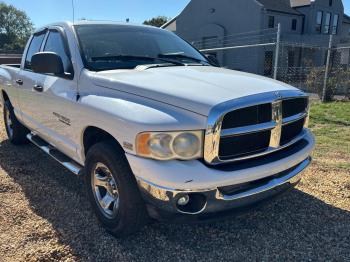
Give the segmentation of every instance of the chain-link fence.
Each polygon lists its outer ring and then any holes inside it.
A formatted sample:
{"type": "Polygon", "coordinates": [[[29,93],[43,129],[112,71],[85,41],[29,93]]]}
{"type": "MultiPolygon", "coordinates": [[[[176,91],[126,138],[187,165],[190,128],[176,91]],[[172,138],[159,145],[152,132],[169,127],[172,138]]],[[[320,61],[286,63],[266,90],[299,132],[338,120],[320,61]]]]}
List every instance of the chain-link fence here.
{"type": "Polygon", "coordinates": [[[323,95],[328,98],[336,94],[349,96],[350,88],[350,39],[338,39],[334,36],[330,36],[326,41],[308,41],[311,43],[305,43],[299,35],[282,35],[280,25],[278,28],[244,33],[226,36],[221,38],[214,37],[199,39],[191,43],[204,53],[215,56],[223,67],[246,72],[253,73],[277,79],[297,87],[307,92],[323,95]]]}

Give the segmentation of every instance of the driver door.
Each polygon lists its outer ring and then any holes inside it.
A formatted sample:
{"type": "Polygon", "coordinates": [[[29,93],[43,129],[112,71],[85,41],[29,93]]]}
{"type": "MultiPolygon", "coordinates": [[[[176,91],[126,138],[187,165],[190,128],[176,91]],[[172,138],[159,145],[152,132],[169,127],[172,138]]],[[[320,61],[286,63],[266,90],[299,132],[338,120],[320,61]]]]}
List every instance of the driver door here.
{"type": "Polygon", "coordinates": [[[52,144],[61,151],[67,155],[73,157],[76,153],[76,145],[73,141],[74,128],[74,124],[72,120],[77,109],[77,82],[74,76],[74,72],[68,45],[63,29],[59,27],[49,28],[47,37],[42,49],[45,52],[53,52],[57,54],[61,57],[63,63],[65,74],[64,76],[58,76],[50,74],[40,74],[41,76],[35,84],[41,88],[36,91],[36,113],[37,117],[40,121],[38,131],[41,137],[52,144]]]}

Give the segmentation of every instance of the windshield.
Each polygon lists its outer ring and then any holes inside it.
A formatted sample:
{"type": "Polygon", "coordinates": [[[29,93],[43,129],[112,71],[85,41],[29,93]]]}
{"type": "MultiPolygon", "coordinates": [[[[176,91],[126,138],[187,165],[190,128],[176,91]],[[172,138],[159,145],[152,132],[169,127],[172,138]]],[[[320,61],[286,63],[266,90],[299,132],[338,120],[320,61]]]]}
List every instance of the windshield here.
{"type": "Polygon", "coordinates": [[[86,68],[95,71],[118,69],[133,69],[140,65],[174,66],[189,65],[209,65],[205,57],[189,44],[174,34],[167,31],[149,27],[122,25],[76,25],[75,28],[78,38],[84,62],[86,68]]]}

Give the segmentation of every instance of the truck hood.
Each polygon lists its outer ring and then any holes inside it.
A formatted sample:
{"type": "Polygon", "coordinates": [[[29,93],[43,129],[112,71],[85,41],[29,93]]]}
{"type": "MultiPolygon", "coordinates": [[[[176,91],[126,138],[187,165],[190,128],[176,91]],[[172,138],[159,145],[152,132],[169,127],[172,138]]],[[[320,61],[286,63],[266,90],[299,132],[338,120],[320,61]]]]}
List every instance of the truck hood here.
{"type": "Polygon", "coordinates": [[[129,93],[155,100],[188,110],[203,115],[208,116],[211,108],[216,105],[226,101],[260,93],[285,90],[297,90],[286,84],[267,78],[251,74],[226,69],[207,66],[184,66],[182,67],[167,67],[153,68],[145,70],[115,70],[92,73],[92,81],[98,86],[129,93]]]}

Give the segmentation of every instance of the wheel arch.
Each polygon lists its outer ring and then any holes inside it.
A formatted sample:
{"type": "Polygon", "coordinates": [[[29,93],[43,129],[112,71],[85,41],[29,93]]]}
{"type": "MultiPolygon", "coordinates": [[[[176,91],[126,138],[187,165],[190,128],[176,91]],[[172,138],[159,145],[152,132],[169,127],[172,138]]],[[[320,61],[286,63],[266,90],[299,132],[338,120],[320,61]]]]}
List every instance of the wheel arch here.
{"type": "Polygon", "coordinates": [[[3,105],[6,101],[10,101],[9,97],[6,91],[5,90],[1,90],[1,101],[3,105]]]}
{"type": "Polygon", "coordinates": [[[87,126],[84,130],[82,134],[82,151],[84,158],[85,158],[88,151],[91,147],[97,143],[104,141],[108,141],[109,140],[114,142],[116,146],[124,152],[124,151],[121,145],[117,139],[107,131],[95,126],[87,126]]]}

